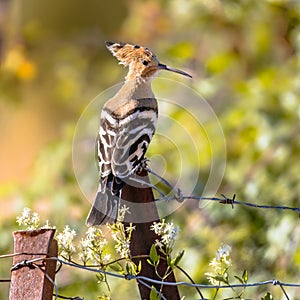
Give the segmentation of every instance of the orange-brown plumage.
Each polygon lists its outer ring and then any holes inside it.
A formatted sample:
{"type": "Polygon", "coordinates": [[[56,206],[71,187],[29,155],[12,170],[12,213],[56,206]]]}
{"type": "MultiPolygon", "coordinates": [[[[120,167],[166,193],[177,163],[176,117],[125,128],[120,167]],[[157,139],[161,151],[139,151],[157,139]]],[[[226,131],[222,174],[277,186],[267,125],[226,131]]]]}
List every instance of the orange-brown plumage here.
{"type": "Polygon", "coordinates": [[[129,71],[126,77],[126,81],[137,79],[144,81],[155,76],[156,72],[160,70],[168,70],[174,72],[179,73],[186,76],[191,77],[190,75],[182,71],[172,68],[160,63],[155,54],[148,49],[148,48],[137,45],[133,45],[126,43],[122,43],[106,42],[107,47],[115,57],[119,60],[120,64],[122,64],[129,67],[129,71]]]}

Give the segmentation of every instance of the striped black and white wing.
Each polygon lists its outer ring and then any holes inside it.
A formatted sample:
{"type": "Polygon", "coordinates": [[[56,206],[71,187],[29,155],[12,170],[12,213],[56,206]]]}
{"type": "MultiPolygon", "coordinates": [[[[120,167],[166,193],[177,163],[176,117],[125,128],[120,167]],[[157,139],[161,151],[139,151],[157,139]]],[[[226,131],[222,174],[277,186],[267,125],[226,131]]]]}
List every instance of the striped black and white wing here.
{"type": "Polygon", "coordinates": [[[111,164],[112,173],[117,177],[122,179],[128,177],[133,174],[144,157],[150,142],[154,134],[157,121],[157,110],[150,107],[138,107],[128,115],[119,121],[119,131],[116,137],[116,141],[115,146],[112,151],[111,164]]]}
{"type": "Polygon", "coordinates": [[[111,110],[104,107],[101,116],[100,129],[97,141],[97,152],[100,178],[99,187],[94,203],[86,222],[88,226],[98,225],[106,223],[112,223],[117,219],[118,213],[120,191],[125,184],[125,178],[129,178],[136,170],[144,156],[155,131],[157,120],[157,100],[152,98],[145,101],[136,100],[124,105],[124,109],[119,112],[111,110]]]}
{"type": "Polygon", "coordinates": [[[100,128],[96,143],[96,153],[98,161],[99,177],[99,187],[92,207],[87,218],[86,223],[89,226],[99,225],[109,223],[114,223],[117,218],[118,214],[119,201],[120,191],[124,185],[124,182],[114,176],[111,167],[111,163],[112,153],[116,143],[118,130],[118,120],[113,118],[103,109],[100,120],[100,128]]]}
{"type": "Polygon", "coordinates": [[[98,164],[99,170],[100,184],[99,188],[101,192],[105,192],[108,177],[112,173],[111,166],[111,161],[113,149],[115,145],[117,137],[118,125],[118,120],[113,118],[103,110],[101,115],[100,124],[100,128],[97,140],[97,147],[96,152],[97,150],[98,164]]]}

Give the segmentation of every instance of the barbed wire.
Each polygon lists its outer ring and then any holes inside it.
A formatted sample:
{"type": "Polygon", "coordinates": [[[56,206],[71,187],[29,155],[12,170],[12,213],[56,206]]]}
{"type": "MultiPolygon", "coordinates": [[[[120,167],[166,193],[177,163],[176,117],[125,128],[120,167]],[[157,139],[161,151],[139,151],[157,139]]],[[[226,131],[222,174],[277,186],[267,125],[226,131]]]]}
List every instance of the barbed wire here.
{"type": "MultiPolygon", "coordinates": [[[[57,257],[40,257],[22,261],[14,265],[11,269],[12,272],[24,267],[30,267],[37,268],[44,273],[48,280],[53,284],[55,292],[53,296],[57,299],[82,300],[83,298],[77,296],[73,297],[67,297],[59,295],[57,285],[37,262],[48,260],[56,260],[60,265],[56,272],[60,270],[63,265],[84,270],[89,272],[98,273],[120,279],[131,280],[135,280],[150,289],[155,291],[163,300],[167,300],[162,293],[154,288],[153,284],[164,286],[183,286],[192,287],[198,289],[223,289],[242,288],[263,286],[267,285],[280,286],[286,300],[290,299],[285,289],[286,287],[300,288],[300,283],[288,283],[273,279],[258,282],[223,285],[197,284],[193,282],[191,283],[183,281],[175,282],[162,281],[139,275],[122,274],[106,271],[98,268],[100,266],[88,266],[69,261],[67,261],[57,257]]],[[[175,187],[164,178],[159,175],[146,166],[144,168],[146,171],[160,179],[170,190],[174,194],[167,196],[157,187],[149,183],[137,179],[135,181],[143,185],[153,188],[162,196],[154,201],[175,201],[182,202],[185,200],[210,201],[217,202],[223,204],[231,205],[232,209],[236,205],[240,205],[254,208],[265,209],[289,210],[298,213],[300,218],[300,207],[295,207],[258,204],[254,203],[238,201],[235,194],[230,198],[221,193],[221,197],[216,197],[192,196],[183,195],[180,189],[175,190],[175,187]]],[[[23,252],[21,253],[16,253],[0,255],[0,259],[21,255],[39,255],[44,256],[44,253],[33,253],[23,252]]],[[[10,282],[10,279],[0,279],[0,283],[10,282]]],[[[202,296],[201,294],[201,299],[206,299],[202,296]]]]}
{"type": "Polygon", "coordinates": [[[173,185],[164,178],[152,170],[148,166],[144,167],[145,170],[159,179],[173,192],[173,195],[167,196],[159,189],[155,186],[150,183],[149,186],[154,188],[162,196],[154,201],[173,201],[182,202],[186,200],[209,201],[216,202],[223,204],[227,204],[234,208],[234,205],[239,205],[262,209],[268,209],[289,210],[298,213],[300,219],[300,207],[293,207],[277,205],[269,205],[246,202],[236,200],[236,193],[231,198],[221,194],[222,198],[218,197],[194,196],[193,195],[189,196],[183,194],[180,188],[175,189],[173,185]]]}
{"type": "MultiPolygon", "coordinates": [[[[242,288],[263,286],[268,285],[279,286],[281,289],[286,299],[290,300],[285,288],[290,287],[296,288],[300,288],[300,283],[288,283],[280,281],[276,279],[272,279],[264,281],[249,283],[243,283],[223,285],[200,284],[196,283],[191,283],[183,281],[175,282],[162,281],[153,279],[145,276],[139,275],[124,274],[115,273],[99,269],[91,266],[89,267],[74,262],[66,261],[60,258],[56,257],[41,257],[28,260],[24,260],[13,265],[11,269],[12,272],[24,267],[38,268],[40,270],[44,273],[49,281],[53,284],[55,292],[53,296],[57,299],[81,300],[84,299],[78,296],[72,297],[68,297],[59,295],[58,291],[58,287],[54,281],[46,274],[44,269],[36,263],[40,261],[44,262],[48,260],[54,260],[60,263],[60,264],[94,273],[99,273],[105,275],[114,277],[119,279],[132,280],[136,280],[140,283],[152,290],[155,289],[155,291],[163,300],[167,300],[160,291],[157,291],[153,286],[153,284],[164,286],[184,286],[196,288],[207,289],[223,289],[242,288]]],[[[17,255],[23,255],[24,253],[13,253],[15,254],[0,255],[0,259],[5,258],[11,257],[17,255]]],[[[35,255],[35,253],[25,253],[29,255],[35,255]]],[[[206,299],[202,297],[201,299],[206,299]]]]}

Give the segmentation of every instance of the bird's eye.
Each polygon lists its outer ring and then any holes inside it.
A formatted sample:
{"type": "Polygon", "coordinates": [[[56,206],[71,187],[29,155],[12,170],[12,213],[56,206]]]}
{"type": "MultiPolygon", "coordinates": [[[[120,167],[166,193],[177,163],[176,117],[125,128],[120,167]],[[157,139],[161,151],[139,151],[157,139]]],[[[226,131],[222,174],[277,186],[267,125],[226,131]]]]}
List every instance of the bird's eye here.
{"type": "Polygon", "coordinates": [[[144,60],[143,59],[142,63],[145,67],[146,66],[150,63],[148,61],[144,60]]]}

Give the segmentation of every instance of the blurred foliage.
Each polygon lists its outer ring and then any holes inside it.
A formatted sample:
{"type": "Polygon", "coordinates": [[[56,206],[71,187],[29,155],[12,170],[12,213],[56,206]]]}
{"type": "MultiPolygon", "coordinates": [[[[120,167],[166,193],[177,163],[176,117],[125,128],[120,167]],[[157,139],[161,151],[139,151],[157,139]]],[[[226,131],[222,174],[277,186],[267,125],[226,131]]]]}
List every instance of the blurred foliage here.
{"type": "MultiPolygon", "coordinates": [[[[0,109],[1,113],[0,180],[1,209],[0,218],[1,254],[12,251],[11,231],[16,230],[15,216],[27,205],[61,229],[68,224],[84,233],[84,222],[89,206],[80,192],[73,174],[72,163],[72,139],[77,120],[85,107],[98,93],[121,80],[126,74],[104,47],[104,40],[120,40],[145,45],[155,50],[161,60],[175,67],[179,67],[193,73],[193,81],[184,81],[204,97],[214,110],[223,128],[227,149],[226,170],[219,192],[229,196],[236,192],[238,200],[299,207],[300,183],[299,161],[300,141],[298,132],[300,128],[300,2],[296,0],[246,0],[236,1],[228,0],[120,1],[53,1],[11,0],[0,2],[0,109]]],[[[180,264],[198,283],[208,283],[204,275],[220,243],[232,245],[234,266],[241,275],[245,268],[249,273],[249,282],[275,278],[287,282],[297,282],[300,276],[300,228],[297,216],[287,212],[262,210],[239,207],[234,209],[216,204],[199,209],[196,203],[186,203],[170,217],[182,228],[177,245],[186,252],[180,264]]],[[[101,293],[93,276],[65,270],[63,275],[59,274],[57,278],[61,294],[73,296],[78,295],[93,299],[101,293]]],[[[188,167],[182,167],[188,181],[189,170],[202,166],[195,192],[200,195],[210,171],[210,155],[206,141],[197,159],[192,157],[188,167]]],[[[172,159],[176,160],[169,143],[161,143],[154,140],[150,150],[152,154],[158,153],[167,158],[167,179],[177,178],[172,159]]],[[[132,299],[132,283],[112,281],[113,299],[132,299]]],[[[259,299],[267,293],[266,287],[246,290],[248,298],[259,299]]],[[[1,277],[9,277],[10,262],[0,263],[1,277]]],[[[181,292],[188,300],[198,297],[191,288],[182,288],[181,292]]],[[[182,122],[185,118],[186,111],[172,111],[172,118],[182,122]]],[[[185,128],[201,137],[202,133],[196,133],[193,122],[185,122],[185,128]]],[[[275,299],[282,297],[281,290],[274,287],[270,291],[275,299]]],[[[287,289],[291,299],[299,299],[299,291],[287,289]]],[[[7,299],[8,286],[0,288],[0,298],[7,299]]],[[[185,153],[192,153],[188,143],[179,144],[185,153]]],[[[209,291],[203,291],[208,298],[214,295],[209,291]]],[[[177,133],[170,127],[170,136],[177,133]]],[[[178,273],[178,280],[187,280],[182,277],[178,273]]]]}

